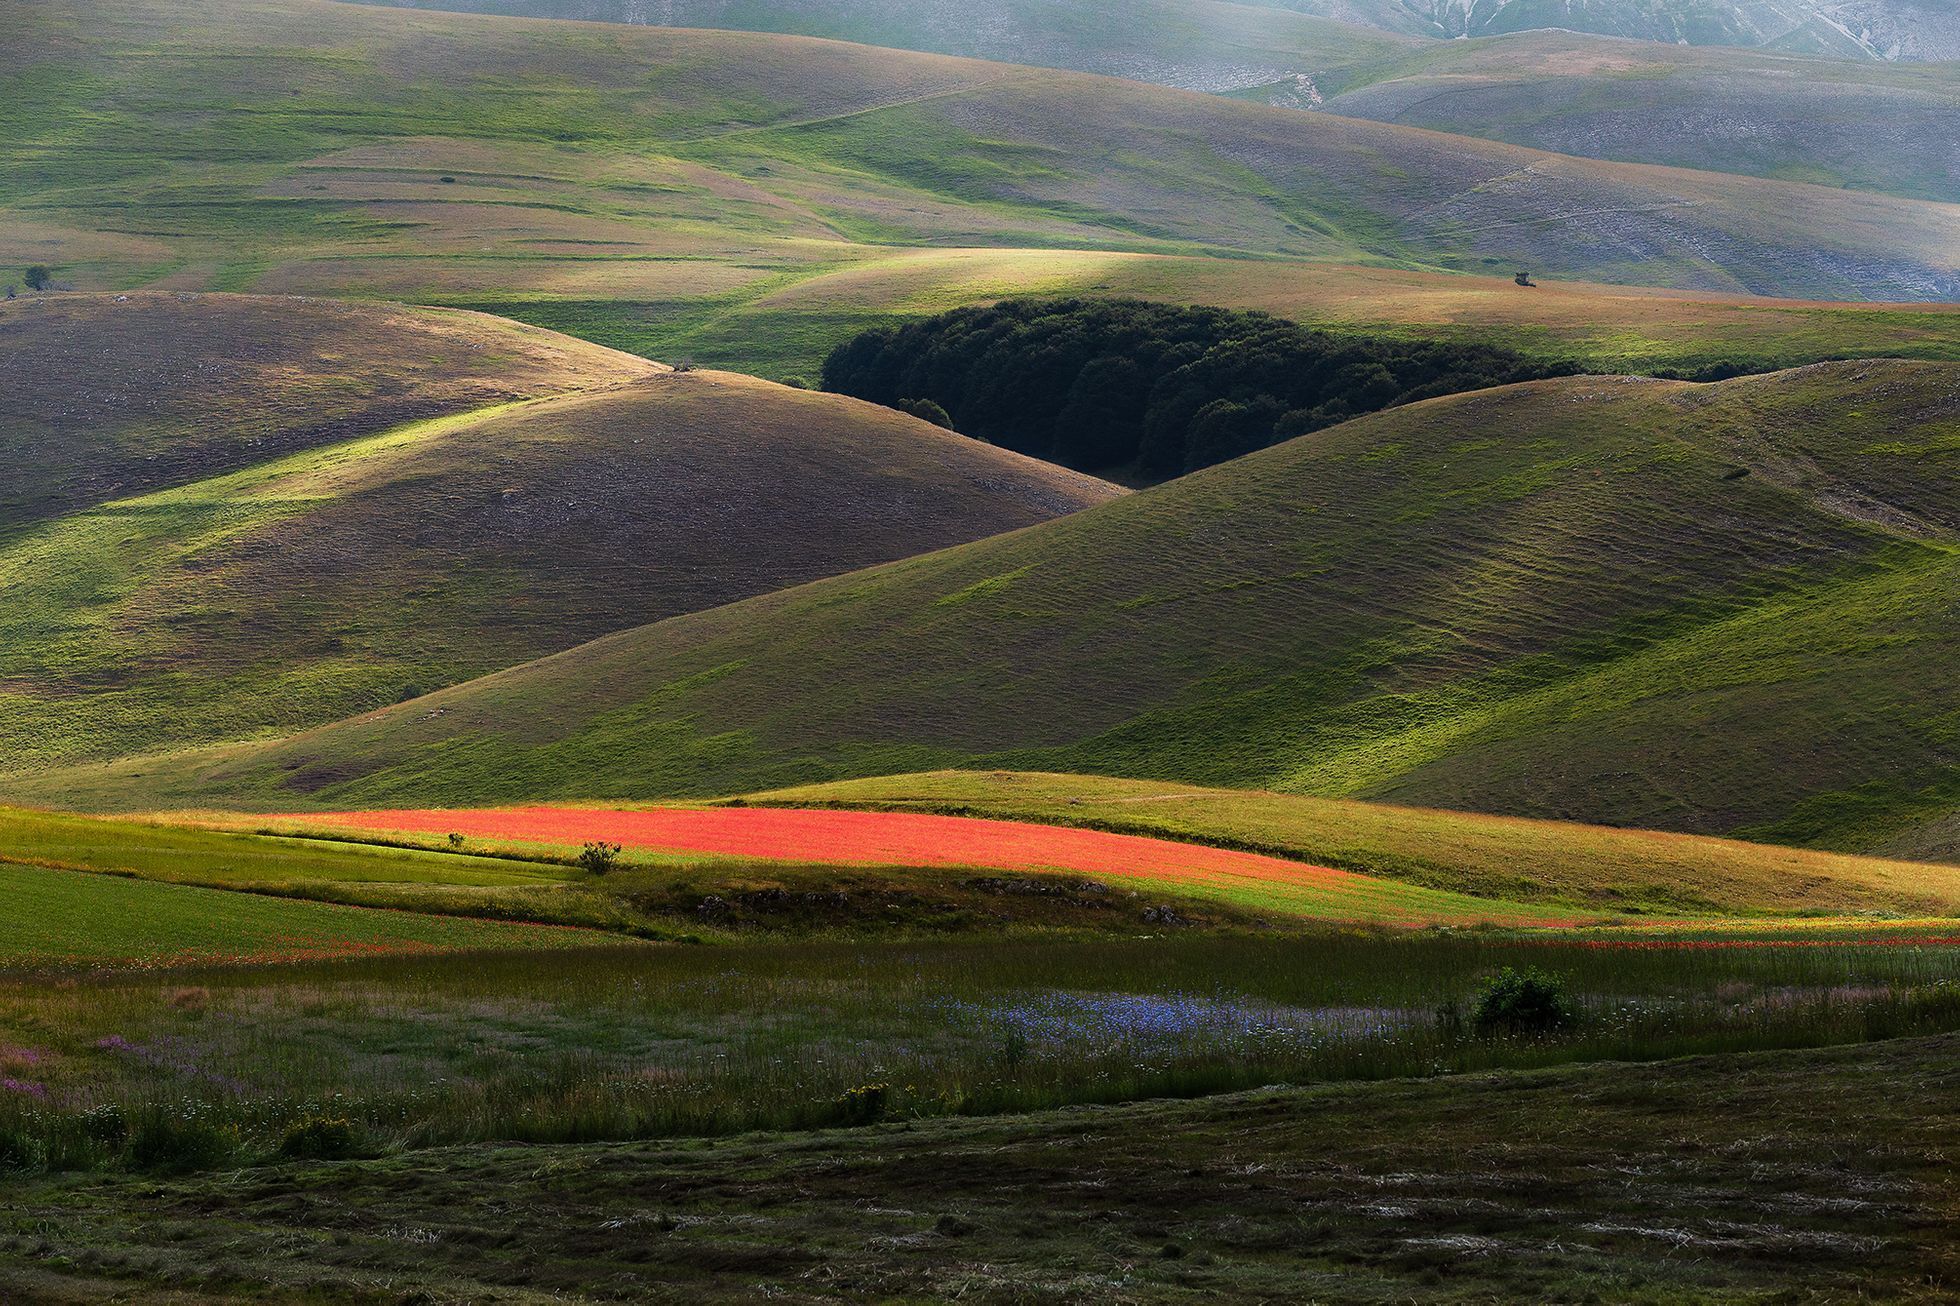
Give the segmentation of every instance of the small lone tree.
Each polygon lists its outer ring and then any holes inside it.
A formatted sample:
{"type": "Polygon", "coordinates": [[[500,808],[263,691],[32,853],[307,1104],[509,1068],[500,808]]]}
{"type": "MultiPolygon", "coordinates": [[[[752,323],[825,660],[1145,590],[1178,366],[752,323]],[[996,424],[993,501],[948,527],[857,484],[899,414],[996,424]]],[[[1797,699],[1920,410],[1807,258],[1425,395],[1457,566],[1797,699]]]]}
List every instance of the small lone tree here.
{"type": "Polygon", "coordinates": [[[1571,1023],[1576,1016],[1562,984],[1558,978],[1532,966],[1520,970],[1506,967],[1485,981],[1476,1004],[1475,1021],[1480,1033],[1540,1034],[1552,1032],[1571,1023]]]}
{"type": "Polygon", "coordinates": [[[596,876],[607,874],[617,869],[619,856],[622,850],[620,844],[597,841],[584,844],[578,858],[579,867],[596,876]]]}
{"type": "Polygon", "coordinates": [[[25,270],[24,281],[28,289],[39,292],[49,289],[53,283],[52,269],[44,265],[37,265],[25,270]]]}

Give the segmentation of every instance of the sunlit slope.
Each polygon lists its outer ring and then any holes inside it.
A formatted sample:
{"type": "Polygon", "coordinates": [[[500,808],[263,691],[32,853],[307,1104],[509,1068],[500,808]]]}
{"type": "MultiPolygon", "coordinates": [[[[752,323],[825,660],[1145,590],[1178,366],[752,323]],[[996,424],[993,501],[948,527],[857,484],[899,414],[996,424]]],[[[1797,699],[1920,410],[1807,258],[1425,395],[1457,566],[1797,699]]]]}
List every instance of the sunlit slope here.
{"type": "Polygon", "coordinates": [[[0,771],[301,728],[401,699],[623,628],[1043,521],[1114,496],[1117,488],[949,433],[888,409],[728,374],[645,370],[638,378],[589,393],[490,407],[260,461],[243,470],[76,510],[0,541],[0,771]]]}
{"type": "Polygon", "coordinates": [[[1874,363],[1822,367],[1710,386],[1585,377],[1460,396],[1375,415],[1032,530],[648,627],[277,746],[179,769],[151,765],[145,785],[245,801],[353,805],[740,792],[773,784],[960,764],[1101,772],[1707,832],[1764,828],[1790,841],[1870,846],[1921,818],[1950,784],[1948,728],[1960,689],[1946,668],[1957,626],[1960,376],[1951,365],[1874,363]]]}
{"type": "Polygon", "coordinates": [[[97,503],[225,473],[287,453],[367,435],[412,420],[470,411],[496,403],[616,384],[653,373],[646,361],[556,334],[477,314],[285,298],[140,293],[120,296],[59,294],[0,303],[0,539],[24,524],[97,503]]]}
{"type": "Polygon", "coordinates": [[[1950,915],[1960,911],[1960,869],[1710,838],[1253,791],[1204,788],[1165,782],[1049,773],[948,771],[837,782],[749,795],[748,804],[960,813],[1149,834],[1255,849],[1461,892],[1529,899],[1543,896],[1651,909],[1798,912],[1908,911],[1950,915]]]}
{"type": "Polygon", "coordinates": [[[370,285],[417,299],[549,283],[565,298],[581,283],[614,300],[625,263],[644,303],[735,293],[896,246],[953,244],[1270,255],[1404,264],[1832,298],[1941,299],[1960,284],[1960,208],[1749,178],[1582,160],[1329,115],[1309,115],[1123,81],[780,36],[561,23],[283,0],[194,6],[186,0],[13,1],[0,10],[0,58],[11,70],[12,128],[0,151],[0,264],[50,263],[84,286],[174,285],[291,290],[370,285]]]}

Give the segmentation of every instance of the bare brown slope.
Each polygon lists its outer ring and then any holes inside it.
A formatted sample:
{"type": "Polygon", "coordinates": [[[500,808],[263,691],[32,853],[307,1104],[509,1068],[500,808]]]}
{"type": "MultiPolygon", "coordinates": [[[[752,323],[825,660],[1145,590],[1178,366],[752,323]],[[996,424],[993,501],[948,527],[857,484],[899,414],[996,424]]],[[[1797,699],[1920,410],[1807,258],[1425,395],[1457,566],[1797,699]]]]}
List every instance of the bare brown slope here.
{"type": "Polygon", "coordinates": [[[284,453],[365,435],[407,421],[474,409],[502,401],[585,389],[651,374],[658,365],[576,339],[481,314],[291,297],[141,293],[107,295],[59,293],[0,303],[0,507],[0,532],[74,509],[231,471],[284,453]]]}

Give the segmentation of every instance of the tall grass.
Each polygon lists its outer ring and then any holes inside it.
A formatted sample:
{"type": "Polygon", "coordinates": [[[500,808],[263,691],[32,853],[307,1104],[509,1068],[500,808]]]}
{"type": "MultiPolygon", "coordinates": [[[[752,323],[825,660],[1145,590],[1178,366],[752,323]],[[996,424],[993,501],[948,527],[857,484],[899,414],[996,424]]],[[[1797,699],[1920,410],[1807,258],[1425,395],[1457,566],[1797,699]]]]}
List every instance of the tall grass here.
{"type": "Polygon", "coordinates": [[[1844,1042],[1960,1028],[1960,947],[1903,931],[1904,943],[1840,935],[1737,949],[1580,947],[1495,933],[893,945],[817,944],[355,961],[267,970],[0,982],[0,1164],[17,1167],[196,1167],[314,1146],[324,1136],[364,1151],[486,1140],[577,1141],[846,1125],[884,1117],[1009,1111],[1299,1083],[1844,1042]],[[1500,967],[1531,965],[1560,977],[1580,1017],[1570,1029],[1545,1038],[1483,1038],[1466,1015],[1479,981],[1500,967]]]}

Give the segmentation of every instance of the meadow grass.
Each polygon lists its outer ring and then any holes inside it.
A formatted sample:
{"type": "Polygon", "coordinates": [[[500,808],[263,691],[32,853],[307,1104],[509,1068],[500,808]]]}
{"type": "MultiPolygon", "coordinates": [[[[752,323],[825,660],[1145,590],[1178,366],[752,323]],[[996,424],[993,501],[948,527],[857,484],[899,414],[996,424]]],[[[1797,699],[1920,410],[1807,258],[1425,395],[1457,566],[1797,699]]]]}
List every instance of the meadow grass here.
{"type": "Polygon", "coordinates": [[[501,948],[544,949],[589,944],[599,937],[556,927],[506,924],[404,911],[382,911],[32,866],[0,865],[0,893],[7,907],[0,917],[0,970],[66,970],[102,965],[114,968],[145,968],[202,962],[247,965],[270,961],[394,952],[470,951],[501,948]]]}
{"type": "Polygon", "coordinates": [[[162,1166],[182,1158],[268,1155],[310,1120],[346,1121],[362,1151],[492,1139],[555,1142],[794,1128],[1211,1093],[1275,1082],[1305,1083],[1835,1043],[1960,1028],[1956,937],[1913,928],[1840,930],[1829,947],[1791,946],[1768,934],[1747,949],[1615,947],[1620,932],[1554,939],[1489,932],[999,943],[785,944],[717,949],[658,948],[341,962],[321,965],[0,983],[0,1134],[18,1164],[60,1167],[146,1163],[134,1141],[149,1128],[162,1166]],[[1503,966],[1537,966],[1561,978],[1579,1015],[1571,1028],[1538,1038],[1479,1034],[1471,1010],[1478,983],[1503,966]]]}

